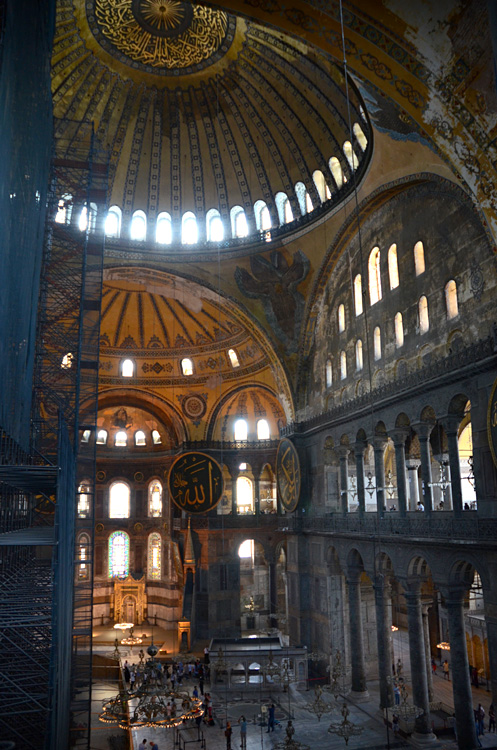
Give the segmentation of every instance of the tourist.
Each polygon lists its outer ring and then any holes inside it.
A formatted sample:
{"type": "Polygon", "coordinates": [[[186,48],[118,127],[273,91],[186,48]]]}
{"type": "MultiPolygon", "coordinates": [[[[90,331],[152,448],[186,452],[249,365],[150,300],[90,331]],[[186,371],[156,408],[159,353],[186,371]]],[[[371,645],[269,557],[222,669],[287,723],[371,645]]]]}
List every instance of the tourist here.
{"type": "Polygon", "coordinates": [[[230,723],[228,720],[227,725],[225,730],[226,744],[226,750],[231,750],[231,746],[232,728],[230,723]]]}
{"type": "Polygon", "coordinates": [[[274,731],[275,717],[275,707],[273,702],[269,708],[268,717],[268,727],[267,732],[274,731]]]}
{"type": "Polygon", "coordinates": [[[448,679],[446,680],[450,681],[449,669],[449,665],[447,659],[445,659],[443,663],[443,664],[444,679],[448,679]]]}
{"type": "Polygon", "coordinates": [[[240,734],[241,746],[242,750],[246,750],[247,725],[245,717],[243,715],[237,720],[240,725],[240,734]]]}

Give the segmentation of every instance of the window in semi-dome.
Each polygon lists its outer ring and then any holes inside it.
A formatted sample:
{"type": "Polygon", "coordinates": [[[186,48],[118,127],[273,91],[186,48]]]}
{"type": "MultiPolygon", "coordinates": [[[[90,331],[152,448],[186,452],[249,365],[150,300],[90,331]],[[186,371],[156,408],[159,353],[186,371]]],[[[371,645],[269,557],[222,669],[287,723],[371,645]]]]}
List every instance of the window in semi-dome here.
{"type": "Polygon", "coordinates": [[[157,480],[153,480],[149,485],[148,489],[149,507],[149,517],[160,517],[162,514],[162,487],[161,483],[157,480]]]}
{"type": "Polygon", "coordinates": [[[389,275],[390,289],[392,290],[398,287],[399,285],[398,257],[397,256],[397,246],[394,242],[390,247],[388,251],[388,269],[389,275]]]}
{"type": "Polygon", "coordinates": [[[183,375],[185,376],[189,376],[193,375],[193,363],[191,359],[187,358],[183,358],[181,361],[181,370],[183,375]]]}
{"type": "Polygon", "coordinates": [[[96,443],[101,445],[105,445],[107,442],[108,432],[104,429],[99,429],[97,433],[96,443]]]}
{"type": "Polygon", "coordinates": [[[224,238],[224,226],[221,218],[220,213],[217,209],[210,209],[206,215],[206,231],[207,241],[216,242],[221,242],[224,238]]]}
{"type": "Polygon", "coordinates": [[[237,419],[234,425],[234,441],[246,441],[248,437],[248,425],[246,419],[237,419]]]}
{"type": "Polygon", "coordinates": [[[314,183],[320,199],[322,204],[323,203],[331,198],[331,193],[329,188],[326,182],[324,175],[321,170],[315,170],[312,175],[314,183]]]}
{"type": "Polygon", "coordinates": [[[284,223],[288,223],[293,222],[294,218],[293,211],[289,198],[287,198],[284,203],[284,223]]]}
{"type": "Polygon", "coordinates": [[[148,578],[153,579],[160,579],[161,575],[161,536],[157,533],[153,533],[149,535],[148,544],[148,578]]]}
{"type": "Polygon", "coordinates": [[[253,512],[253,483],[248,477],[244,476],[242,477],[238,477],[236,481],[236,501],[238,513],[249,513],[253,512]]]}
{"type": "Polygon", "coordinates": [[[89,494],[90,488],[89,483],[81,483],[78,487],[77,512],[78,518],[88,518],[90,511],[90,501],[89,494]]]}
{"type": "Polygon", "coordinates": [[[306,198],[307,192],[305,184],[302,182],[297,182],[295,185],[295,194],[297,198],[300,209],[301,215],[305,215],[307,213],[306,198]]]}
{"type": "Polygon", "coordinates": [[[370,298],[370,304],[373,305],[380,301],[382,297],[381,277],[380,270],[380,251],[378,247],[374,247],[369,256],[368,267],[369,294],[370,298]]]}
{"type": "Polygon", "coordinates": [[[145,212],[141,210],[134,211],[131,221],[130,230],[130,236],[132,240],[139,241],[143,241],[146,239],[147,229],[147,220],[145,212]]]}
{"type": "Polygon", "coordinates": [[[399,311],[395,316],[394,322],[395,334],[395,339],[396,347],[399,348],[403,346],[404,340],[404,335],[402,314],[399,311]]]}
{"type": "Polygon", "coordinates": [[[87,580],[89,577],[89,564],[88,566],[90,537],[84,533],[79,536],[77,544],[79,565],[78,566],[78,580],[87,580]]]}
{"type": "Polygon", "coordinates": [[[248,226],[246,217],[244,209],[240,206],[235,206],[230,210],[230,215],[232,231],[232,236],[235,238],[240,238],[248,236],[248,226]]]}
{"type": "Polygon", "coordinates": [[[256,228],[260,231],[264,231],[271,228],[271,219],[269,211],[266,202],[262,200],[258,200],[254,205],[254,215],[256,224],[256,228]]]}
{"type": "Polygon", "coordinates": [[[280,225],[282,225],[293,221],[293,213],[291,207],[290,202],[286,193],[282,192],[278,192],[275,197],[275,203],[278,215],[280,225]]]}
{"type": "Polygon", "coordinates": [[[345,351],[341,351],[340,356],[340,377],[342,380],[347,378],[347,364],[346,353],[345,351]]]}
{"type": "Polygon", "coordinates": [[[109,537],[108,560],[108,567],[109,577],[113,577],[126,578],[129,574],[129,537],[127,533],[123,531],[115,531],[109,537]]]}
{"type": "Polygon", "coordinates": [[[374,351],[374,360],[377,361],[382,357],[381,348],[381,331],[379,326],[375,326],[373,337],[374,351]]]}
{"type": "Polygon", "coordinates": [[[361,274],[357,274],[354,279],[354,299],[355,315],[358,316],[363,312],[362,286],[361,274]]]}
{"type": "Polygon", "coordinates": [[[196,217],[193,212],[184,212],[182,219],[182,223],[181,238],[182,244],[190,245],[198,242],[198,230],[196,217]]]}
{"type": "Polygon", "coordinates": [[[142,430],[138,430],[135,434],[135,445],[139,446],[143,446],[146,445],[146,439],[145,432],[142,430]]]}
{"type": "Polygon", "coordinates": [[[120,237],[121,221],[122,213],[120,208],[117,206],[112,206],[109,210],[105,219],[104,232],[107,237],[120,237]]]}
{"type": "Polygon", "coordinates": [[[128,485],[123,482],[116,482],[111,485],[109,493],[109,518],[129,518],[130,510],[130,490],[128,485]]]}
{"type": "Polygon", "coordinates": [[[425,270],[425,266],[424,247],[422,242],[419,241],[415,244],[414,249],[415,275],[418,276],[422,274],[425,270]]]}
{"type": "Polygon", "coordinates": [[[445,287],[445,294],[447,314],[447,319],[452,319],[458,315],[458,309],[457,288],[455,280],[450,280],[445,287]]]}
{"type": "Polygon", "coordinates": [[[171,244],[172,240],[172,222],[170,214],[166,212],[162,212],[157,216],[156,229],[156,242],[160,244],[171,244]]]}
{"type": "Polygon", "coordinates": [[[337,157],[331,157],[329,161],[329,167],[335,181],[337,188],[341,188],[346,181],[340,161],[337,157]]]}
{"type": "Polygon", "coordinates": [[[158,445],[162,443],[160,434],[158,430],[154,429],[153,431],[152,429],[152,435],[153,445],[158,445]]]}
{"type": "Polygon", "coordinates": [[[368,143],[367,139],[359,123],[354,123],[353,127],[353,131],[356,139],[362,151],[365,151],[368,143]]]}
{"type": "Polygon", "coordinates": [[[345,307],[343,303],[341,303],[338,308],[338,329],[339,333],[341,333],[345,331],[345,307]]]}
{"type": "Polygon", "coordinates": [[[127,441],[128,437],[127,434],[124,430],[120,430],[116,432],[114,442],[116,447],[123,447],[127,446],[127,441]]]}
{"type": "Polygon", "coordinates": [[[355,351],[356,359],[356,371],[362,371],[363,367],[363,347],[362,340],[358,339],[356,343],[355,351]]]}
{"type": "Polygon", "coordinates": [[[257,436],[258,440],[270,440],[270,429],[268,421],[265,419],[259,419],[257,422],[257,436]]]}
{"type": "Polygon", "coordinates": [[[423,295],[419,300],[418,306],[419,316],[419,329],[421,334],[428,332],[429,328],[429,319],[428,304],[427,297],[423,295]]]}
{"type": "Polygon", "coordinates": [[[343,145],[343,150],[349,164],[352,170],[356,170],[359,165],[359,162],[350,142],[350,141],[346,140],[343,145]]]}
{"type": "Polygon", "coordinates": [[[228,350],[228,354],[230,361],[230,362],[233,368],[236,368],[240,366],[240,363],[236,352],[233,348],[228,350]]]}
{"type": "Polygon", "coordinates": [[[121,377],[133,377],[134,375],[135,366],[133,360],[129,359],[124,359],[121,364],[121,377]]]}
{"type": "Polygon", "coordinates": [[[333,382],[333,367],[332,360],[328,359],[326,363],[326,387],[331,387],[333,382]]]}

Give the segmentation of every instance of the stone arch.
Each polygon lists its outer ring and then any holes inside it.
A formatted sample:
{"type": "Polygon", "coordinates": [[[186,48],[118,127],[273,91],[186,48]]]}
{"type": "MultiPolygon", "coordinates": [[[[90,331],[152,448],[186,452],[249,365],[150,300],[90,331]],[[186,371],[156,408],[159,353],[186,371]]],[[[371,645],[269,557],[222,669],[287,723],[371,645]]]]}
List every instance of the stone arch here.
{"type": "Polygon", "coordinates": [[[406,428],[410,427],[410,420],[408,416],[403,412],[402,412],[397,415],[395,422],[395,427],[398,428],[406,428]]]}
{"type": "Polygon", "coordinates": [[[434,425],[436,423],[437,419],[436,413],[434,409],[431,405],[427,405],[421,410],[420,417],[420,421],[425,423],[434,425]]]}
{"type": "Polygon", "coordinates": [[[468,395],[463,393],[459,393],[452,397],[448,406],[447,414],[451,415],[456,416],[461,419],[465,416],[467,403],[471,401],[468,395]]]}

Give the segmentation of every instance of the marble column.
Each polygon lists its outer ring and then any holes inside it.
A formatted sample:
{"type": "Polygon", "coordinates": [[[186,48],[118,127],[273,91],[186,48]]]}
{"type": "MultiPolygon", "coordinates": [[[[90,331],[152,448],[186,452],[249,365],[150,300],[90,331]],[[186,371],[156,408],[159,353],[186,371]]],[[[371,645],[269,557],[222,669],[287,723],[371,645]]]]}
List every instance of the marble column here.
{"type": "Polygon", "coordinates": [[[350,452],[349,448],[345,446],[338,446],[337,451],[339,456],[340,474],[340,511],[344,514],[348,512],[348,456],[350,452]]]}
{"type": "Polygon", "coordinates": [[[385,490],[384,492],[385,482],[384,455],[384,449],[387,441],[387,437],[378,437],[373,438],[375,474],[375,480],[377,507],[377,513],[380,518],[383,517],[385,502],[385,490]]]}
{"type": "Polygon", "coordinates": [[[407,584],[404,594],[407,607],[408,629],[412,687],[412,696],[414,705],[422,709],[423,713],[415,720],[415,730],[412,736],[413,742],[419,746],[425,746],[437,742],[436,736],[431,732],[431,725],[426,666],[426,655],[424,639],[420,591],[420,582],[416,581],[415,583],[407,584]]]}
{"type": "Polygon", "coordinates": [[[255,514],[258,515],[260,514],[260,478],[258,470],[254,469],[254,486],[255,510],[255,514]]]}
{"type": "Polygon", "coordinates": [[[431,665],[432,656],[431,655],[430,641],[429,618],[429,610],[433,603],[431,599],[429,600],[422,600],[421,604],[422,608],[423,630],[424,635],[425,653],[426,672],[427,676],[428,694],[430,702],[434,700],[433,685],[433,675],[431,665]]]}
{"type": "Polygon", "coordinates": [[[473,700],[469,672],[469,665],[466,642],[464,620],[464,611],[463,606],[466,592],[466,588],[458,586],[441,588],[441,592],[444,597],[448,620],[450,647],[450,660],[452,684],[458,741],[458,747],[462,750],[466,750],[477,746],[476,732],[473,709],[473,700]]]}
{"type": "Polygon", "coordinates": [[[416,511],[419,498],[418,470],[421,464],[420,460],[410,458],[406,460],[406,464],[409,474],[409,511],[416,511]]]}
{"type": "Polygon", "coordinates": [[[366,683],[363,638],[362,613],[361,603],[360,580],[361,572],[358,570],[352,570],[347,577],[349,608],[350,638],[350,644],[352,675],[351,693],[356,700],[367,700],[369,696],[366,683]]]}
{"type": "Polygon", "coordinates": [[[378,575],[374,582],[376,621],[378,656],[378,664],[380,695],[380,708],[382,709],[393,706],[392,664],[392,646],[391,613],[390,604],[391,588],[388,581],[382,575],[378,575]]]}
{"type": "Polygon", "coordinates": [[[231,480],[232,492],[232,500],[231,515],[237,515],[237,489],[236,482],[237,484],[238,472],[232,474],[231,480]]]}
{"type": "Polygon", "coordinates": [[[458,448],[458,433],[459,419],[454,417],[444,421],[448,442],[449,462],[451,481],[452,506],[454,515],[458,516],[462,515],[463,506],[462,499],[461,474],[460,469],[460,460],[458,448]]]}
{"type": "Polygon", "coordinates": [[[406,517],[407,507],[407,493],[406,470],[405,443],[409,433],[408,429],[397,429],[393,431],[392,436],[394,443],[395,452],[397,489],[398,501],[398,509],[400,517],[406,517]]]}
{"type": "Polygon", "coordinates": [[[362,515],[365,511],[365,496],[364,473],[364,454],[366,447],[366,443],[362,441],[357,441],[354,446],[354,451],[356,466],[356,475],[357,497],[358,505],[359,503],[358,512],[362,515]]]}
{"type": "Polygon", "coordinates": [[[433,508],[432,491],[431,486],[432,480],[431,463],[430,442],[429,440],[433,425],[424,423],[421,423],[415,426],[420,445],[421,471],[423,490],[423,502],[425,513],[430,514],[433,508]]]}

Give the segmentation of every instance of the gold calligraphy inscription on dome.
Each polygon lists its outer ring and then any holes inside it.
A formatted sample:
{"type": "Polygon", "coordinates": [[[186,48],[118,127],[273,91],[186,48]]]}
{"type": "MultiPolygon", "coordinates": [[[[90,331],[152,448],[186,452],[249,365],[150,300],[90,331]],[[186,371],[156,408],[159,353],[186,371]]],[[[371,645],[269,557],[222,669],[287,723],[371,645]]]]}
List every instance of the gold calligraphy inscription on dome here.
{"type": "Polygon", "coordinates": [[[174,0],[142,0],[139,4],[140,16],[134,14],[132,0],[95,0],[95,17],[102,34],[115,48],[135,62],[156,68],[181,69],[197,65],[206,60],[218,50],[226,35],[228,23],[227,14],[210,8],[194,5],[191,21],[184,30],[185,10],[182,3],[174,0]],[[139,23],[139,17],[147,24],[148,29],[139,23]],[[179,29],[177,35],[171,34],[175,28],[179,29]],[[168,36],[160,35],[163,31],[168,31],[168,36]]]}

